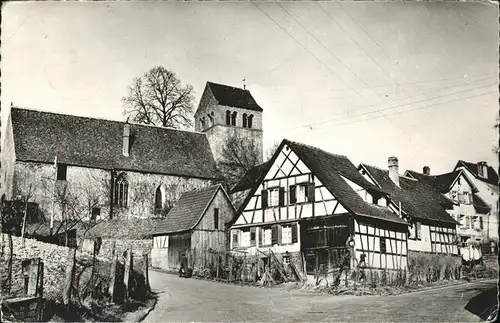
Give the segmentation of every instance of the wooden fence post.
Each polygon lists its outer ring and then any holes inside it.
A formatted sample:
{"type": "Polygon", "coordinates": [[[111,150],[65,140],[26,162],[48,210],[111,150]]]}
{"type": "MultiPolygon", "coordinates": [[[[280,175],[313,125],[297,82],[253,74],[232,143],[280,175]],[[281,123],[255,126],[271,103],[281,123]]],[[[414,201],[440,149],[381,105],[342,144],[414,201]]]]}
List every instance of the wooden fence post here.
{"type": "Polygon", "coordinates": [[[115,301],[114,300],[114,290],[116,278],[116,273],[118,260],[118,256],[116,253],[114,246],[113,247],[112,254],[111,267],[110,278],[109,291],[108,289],[111,298],[111,302],[115,301]]]}
{"type": "Polygon", "coordinates": [[[149,270],[148,255],[149,254],[145,253],[143,255],[144,262],[144,266],[143,271],[145,282],[147,288],[150,289],[149,278],[149,270]]]}
{"type": "Polygon", "coordinates": [[[76,253],[76,249],[68,248],[67,251],[67,259],[65,275],[65,282],[63,298],[63,304],[69,307],[71,302],[71,294],[72,290],[73,278],[75,262],[76,253]]]}
{"type": "Polygon", "coordinates": [[[124,269],[125,267],[123,282],[125,286],[125,289],[124,294],[125,300],[128,300],[129,294],[129,281],[131,266],[132,256],[132,252],[131,247],[127,248],[124,262],[124,269]]]}
{"type": "Polygon", "coordinates": [[[37,259],[32,259],[30,264],[29,271],[28,285],[27,296],[35,296],[37,295],[38,279],[40,262],[40,258],[35,258],[37,259]]]}

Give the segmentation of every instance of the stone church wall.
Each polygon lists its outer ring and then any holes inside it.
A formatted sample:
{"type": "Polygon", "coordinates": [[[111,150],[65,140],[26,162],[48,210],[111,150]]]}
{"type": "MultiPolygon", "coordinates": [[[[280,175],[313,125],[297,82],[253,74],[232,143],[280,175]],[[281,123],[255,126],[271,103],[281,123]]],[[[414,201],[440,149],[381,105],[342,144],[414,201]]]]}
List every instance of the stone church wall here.
{"type": "MultiPolygon", "coordinates": [[[[14,195],[25,195],[31,190],[31,202],[38,203],[40,210],[47,220],[53,212],[55,220],[62,220],[63,216],[60,202],[67,201],[68,211],[72,210],[76,217],[83,219],[88,219],[92,211],[91,206],[99,208],[100,214],[97,218],[108,218],[110,211],[111,181],[111,170],[106,170],[74,166],[67,166],[67,181],[56,181],[56,171],[53,164],[26,162],[16,162],[13,186],[14,195]]],[[[159,185],[163,186],[162,190],[164,205],[171,205],[178,199],[183,192],[211,185],[213,180],[166,175],[131,172],[126,172],[129,184],[127,208],[112,207],[112,218],[146,218],[154,216],[155,210],[155,192],[159,185]]]]}

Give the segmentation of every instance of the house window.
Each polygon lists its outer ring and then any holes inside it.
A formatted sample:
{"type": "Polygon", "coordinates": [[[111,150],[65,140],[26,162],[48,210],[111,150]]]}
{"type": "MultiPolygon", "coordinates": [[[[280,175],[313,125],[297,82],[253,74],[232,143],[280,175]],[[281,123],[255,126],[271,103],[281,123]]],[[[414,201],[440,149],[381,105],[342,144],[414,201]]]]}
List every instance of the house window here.
{"type": "Polygon", "coordinates": [[[386,239],[384,237],[380,237],[380,252],[382,253],[386,253],[386,239]]]}
{"type": "Polygon", "coordinates": [[[290,204],[299,203],[311,202],[314,201],[314,184],[312,183],[303,183],[299,184],[290,186],[290,204]]]}
{"type": "Polygon", "coordinates": [[[128,203],[128,183],[127,178],[125,173],[121,173],[117,178],[115,185],[114,200],[114,205],[121,207],[127,207],[128,203]]]}
{"type": "Polygon", "coordinates": [[[270,227],[264,227],[266,228],[261,228],[262,232],[262,245],[264,246],[268,246],[272,244],[272,228],[270,227]]]}
{"type": "Polygon", "coordinates": [[[471,227],[471,217],[469,216],[467,216],[465,217],[466,221],[466,229],[470,229],[471,227]]]}
{"type": "Polygon", "coordinates": [[[65,181],[67,177],[67,165],[63,164],[57,164],[57,180],[65,181]]]}
{"type": "Polygon", "coordinates": [[[465,205],[471,204],[470,198],[470,194],[468,192],[464,192],[462,193],[458,193],[458,200],[460,204],[467,204],[465,205]]]}
{"type": "Polygon", "coordinates": [[[256,244],[256,228],[254,227],[252,228],[250,228],[250,244],[251,246],[255,246],[256,244]]]}
{"type": "Polygon", "coordinates": [[[279,201],[280,189],[278,188],[273,188],[268,191],[269,193],[269,206],[277,206],[279,205],[279,201]]]}
{"type": "Polygon", "coordinates": [[[248,128],[252,128],[253,115],[249,115],[247,119],[247,126],[248,128]]]}
{"type": "Polygon", "coordinates": [[[245,112],[242,117],[242,121],[243,127],[247,127],[247,115],[245,112]]]}
{"type": "Polygon", "coordinates": [[[162,209],[163,203],[162,199],[162,195],[161,186],[158,186],[155,192],[155,209],[162,209]]]}
{"type": "Polygon", "coordinates": [[[483,230],[483,217],[479,216],[479,229],[482,230],[483,230]]]}
{"type": "Polygon", "coordinates": [[[283,227],[282,225],[282,244],[288,244],[292,243],[292,226],[288,225],[284,225],[283,227]]]}
{"type": "Polygon", "coordinates": [[[240,230],[242,231],[242,235],[241,244],[243,247],[247,247],[250,246],[250,229],[248,228],[240,230]]]}
{"type": "Polygon", "coordinates": [[[93,207],[91,211],[91,219],[94,220],[99,216],[101,212],[101,208],[99,207],[93,207]]]}
{"type": "Polygon", "coordinates": [[[462,228],[466,228],[467,224],[466,220],[466,216],[462,214],[460,214],[459,217],[460,227],[462,228]]]}
{"type": "Polygon", "coordinates": [[[415,235],[416,239],[421,239],[421,224],[420,222],[416,222],[415,225],[415,235]]]}
{"type": "Polygon", "coordinates": [[[232,242],[233,248],[239,247],[238,246],[238,242],[239,244],[238,237],[238,232],[237,230],[233,230],[232,237],[232,242]]]}
{"type": "Polygon", "coordinates": [[[283,256],[283,263],[286,264],[290,264],[290,256],[283,256]]]}
{"type": "Polygon", "coordinates": [[[237,113],[238,112],[234,111],[231,116],[231,124],[232,126],[236,126],[236,123],[237,113]]]}
{"type": "Polygon", "coordinates": [[[226,125],[231,125],[231,113],[228,109],[226,112],[226,125]]]}
{"type": "Polygon", "coordinates": [[[214,208],[214,229],[217,230],[219,229],[219,210],[218,208],[214,208]]]}

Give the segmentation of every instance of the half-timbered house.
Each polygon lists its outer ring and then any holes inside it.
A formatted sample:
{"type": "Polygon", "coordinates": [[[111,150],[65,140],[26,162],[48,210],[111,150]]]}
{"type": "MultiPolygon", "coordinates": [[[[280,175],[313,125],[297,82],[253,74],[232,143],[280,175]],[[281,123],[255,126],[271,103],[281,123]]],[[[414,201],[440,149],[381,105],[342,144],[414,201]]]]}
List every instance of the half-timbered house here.
{"type": "Polygon", "coordinates": [[[234,217],[234,209],[228,196],[222,185],[218,184],[206,188],[202,188],[184,193],[164,219],[158,222],[156,228],[152,230],[153,246],[151,253],[151,262],[153,266],[166,269],[178,269],[180,265],[180,260],[183,253],[189,258],[189,268],[201,268],[207,254],[213,251],[223,252],[227,250],[225,225],[234,217]]]}
{"type": "Polygon", "coordinates": [[[370,165],[362,164],[358,168],[366,180],[390,193],[391,198],[388,206],[410,224],[410,229],[408,239],[408,250],[413,251],[458,255],[457,232],[457,221],[448,213],[453,211],[453,202],[424,182],[399,175],[398,167],[398,161],[396,157],[389,157],[389,170],[384,170],[370,165]]]}
{"type": "Polygon", "coordinates": [[[367,267],[392,269],[407,268],[407,224],[387,207],[388,197],[384,190],[368,182],[357,170],[347,157],[333,154],[317,148],[284,139],[270,161],[249,171],[232,190],[232,196],[237,198],[240,206],[230,226],[231,231],[230,246],[231,250],[257,254],[270,250],[282,256],[285,263],[293,262],[297,268],[303,268],[308,273],[334,268],[344,261],[349,266],[356,266],[364,253],[367,267]]]}

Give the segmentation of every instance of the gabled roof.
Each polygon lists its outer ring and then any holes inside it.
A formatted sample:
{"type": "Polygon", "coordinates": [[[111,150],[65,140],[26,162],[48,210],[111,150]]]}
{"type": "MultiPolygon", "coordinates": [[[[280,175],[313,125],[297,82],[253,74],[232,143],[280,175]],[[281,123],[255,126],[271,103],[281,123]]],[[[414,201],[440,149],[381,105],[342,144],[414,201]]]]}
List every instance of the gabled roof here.
{"type": "Polygon", "coordinates": [[[255,166],[248,170],[231,190],[230,193],[233,193],[250,189],[255,185],[258,184],[259,180],[261,176],[266,175],[263,171],[266,167],[268,165],[269,161],[256,166],[255,166]]]}
{"type": "Polygon", "coordinates": [[[245,201],[237,212],[237,217],[243,210],[243,209],[255,192],[277,157],[285,145],[289,146],[301,160],[322,183],[339,201],[346,209],[357,215],[366,217],[382,219],[393,222],[406,224],[406,222],[390,211],[388,208],[366,203],[351,187],[342,177],[346,178],[370,191],[383,194],[383,190],[368,182],[357,170],[350,160],[345,156],[332,154],[318,148],[284,139],[272,158],[261,170],[261,174],[253,186],[245,201]]]}
{"type": "Polygon", "coordinates": [[[132,137],[129,158],[122,155],[124,122],[83,117],[15,108],[11,108],[11,115],[15,151],[17,160],[49,163],[53,163],[56,156],[58,163],[96,168],[109,169],[117,169],[182,176],[215,179],[219,177],[213,155],[207,138],[205,134],[193,132],[134,124],[130,124],[132,137]]]}
{"type": "Polygon", "coordinates": [[[257,111],[264,111],[257,103],[251,94],[248,90],[239,88],[216,83],[211,82],[207,82],[207,84],[218,103],[221,105],[240,108],[257,111]]]}
{"type": "Polygon", "coordinates": [[[129,219],[113,219],[100,222],[90,229],[88,230],[87,235],[89,237],[109,239],[143,239],[151,237],[151,231],[155,229],[160,221],[161,220],[153,218],[143,219],[131,218],[129,219]]]}
{"type": "Polygon", "coordinates": [[[360,167],[381,187],[390,192],[391,198],[396,204],[401,203],[402,210],[411,217],[417,219],[430,220],[439,222],[456,224],[458,222],[447,213],[445,207],[451,207],[452,201],[448,199],[428,183],[405,177],[400,176],[400,188],[390,179],[388,170],[384,170],[377,167],[361,163],[360,167]]]}
{"type": "Polygon", "coordinates": [[[410,170],[405,171],[405,175],[408,175],[413,178],[423,182],[426,182],[431,185],[437,190],[442,193],[448,193],[451,187],[455,182],[459,176],[463,176],[472,188],[473,190],[477,190],[477,189],[473,182],[460,170],[455,170],[455,171],[438,175],[427,175],[410,170]]]}
{"type": "Polygon", "coordinates": [[[218,184],[212,186],[191,191],[184,193],[168,213],[164,219],[159,222],[157,226],[152,232],[152,234],[165,234],[185,232],[194,229],[204,215],[206,210],[220,189],[227,199],[229,204],[231,203],[222,185],[218,184]]]}
{"type": "Polygon", "coordinates": [[[456,169],[461,166],[465,167],[467,169],[478,179],[487,183],[497,186],[499,185],[499,178],[497,173],[494,169],[493,167],[488,165],[487,168],[488,178],[484,178],[480,176],[479,176],[477,163],[467,162],[468,161],[459,160],[456,165],[455,168],[456,169]]]}

